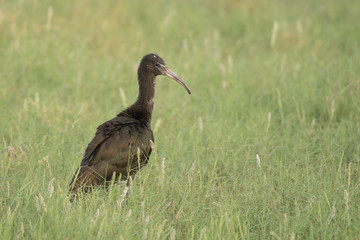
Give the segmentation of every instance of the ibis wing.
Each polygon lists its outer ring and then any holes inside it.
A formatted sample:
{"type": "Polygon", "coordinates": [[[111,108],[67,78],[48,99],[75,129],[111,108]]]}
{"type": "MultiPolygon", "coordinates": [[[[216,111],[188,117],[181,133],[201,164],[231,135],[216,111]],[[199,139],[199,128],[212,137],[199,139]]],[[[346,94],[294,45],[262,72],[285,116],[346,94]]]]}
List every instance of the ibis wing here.
{"type": "Polygon", "coordinates": [[[112,153],[116,154],[127,149],[129,145],[131,145],[137,142],[139,136],[145,129],[145,131],[149,130],[151,133],[151,138],[153,141],[153,138],[151,130],[145,127],[142,123],[130,118],[122,116],[118,116],[104,123],[98,127],[95,136],[92,140],[88,145],[86,149],[81,162],[81,166],[87,166],[96,164],[99,160],[103,159],[104,160],[112,158],[112,153]],[[97,156],[99,149],[102,154],[98,153],[105,156],[97,156]]]}
{"type": "Polygon", "coordinates": [[[85,166],[90,164],[92,162],[91,161],[98,151],[105,140],[109,138],[111,135],[110,133],[106,134],[105,130],[103,129],[107,127],[103,125],[106,123],[100,125],[97,130],[95,136],[92,140],[88,145],[83,156],[83,158],[81,162],[81,166],[85,166]]]}
{"type": "Polygon", "coordinates": [[[130,123],[127,119],[117,117],[104,123],[99,126],[96,131],[95,136],[92,140],[88,145],[83,156],[83,158],[81,162],[81,166],[91,165],[96,164],[92,160],[106,140],[113,136],[113,135],[118,134],[121,129],[122,128],[130,123]]]}
{"type": "Polygon", "coordinates": [[[71,191],[76,191],[77,188],[83,184],[86,185],[95,185],[98,179],[95,175],[99,176],[102,178],[107,179],[113,175],[106,174],[115,172],[125,176],[127,173],[128,169],[134,169],[135,173],[138,168],[137,162],[133,162],[129,165],[129,159],[137,159],[138,149],[140,149],[142,153],[141,161],[142,165],[147,163],[151,152],[150,140],[154,141],[152,130],[147,125],[137,121],[117,117],[104,123],[98,127],[95,136],[88,145],[83,157],[80,168],[78,168],[70,184],[71,188],[71,191]]]}

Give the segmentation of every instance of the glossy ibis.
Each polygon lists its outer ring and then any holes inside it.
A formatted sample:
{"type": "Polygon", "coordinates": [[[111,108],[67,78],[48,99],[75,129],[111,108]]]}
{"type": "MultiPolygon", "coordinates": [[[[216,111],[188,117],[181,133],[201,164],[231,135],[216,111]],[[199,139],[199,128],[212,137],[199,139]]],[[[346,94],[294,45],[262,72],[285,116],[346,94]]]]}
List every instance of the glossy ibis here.
{"type": "Polygon", "coordinates": [[[82,191],[89,191],[92,186],[103,184],[107,185],[115,175],[116,180],[126,180],[130,176],[134,176],[139,169],[148,163],[149,158],[152,148],[151,141],[154,141],[153,133],[151,129],[151,120],[153,108],[153,101],[155,89],[155,78],[159,75],[164,75],[173,79],[179,83],[191,94],[190,90],[186,84],[170,69],[166,65],[163,59],[155,54],[148,54],[143,57],[138,68],[138,74],[139,94],[135,103],[120,113],[114,118],[105,122],[98,127],[94,137],[87,147],[83,156],[80,166],[75,173],[70,185],[70,192],[76,195],[82,191]]]}

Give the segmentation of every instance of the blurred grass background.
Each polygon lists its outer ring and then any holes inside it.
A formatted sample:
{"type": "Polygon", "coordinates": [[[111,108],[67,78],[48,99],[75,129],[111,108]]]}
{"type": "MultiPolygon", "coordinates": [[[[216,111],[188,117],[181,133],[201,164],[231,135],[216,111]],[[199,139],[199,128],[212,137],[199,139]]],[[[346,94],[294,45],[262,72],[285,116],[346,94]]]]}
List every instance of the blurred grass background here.
{"type": "Polygon", "coordinates": [[[80,1],[2,0],[0,6],[0,130],[1,141],[0,234],[1,239],[291,239],[358,239],[360,220],[360,104],[360,4],[354,0],[343,3],[335,0],[305,1],[196,0],[191,2],[177,1],[80,1]],[[185,80],[194,94],[189,96],[181,86],[163,76],[157,79],[153,125],[156,147],[148,166],[140,171],[134,180],[127,198],[123,198],[124,186],[114,186],[107,192],[99,188],[73,205],[68,202],[67,187],[86,147],[99,124],[113,117],[136,99],[138,88],[136,78],[137,66],[142,56],[151,52],[158,53],[175,72],[185,80]]]}

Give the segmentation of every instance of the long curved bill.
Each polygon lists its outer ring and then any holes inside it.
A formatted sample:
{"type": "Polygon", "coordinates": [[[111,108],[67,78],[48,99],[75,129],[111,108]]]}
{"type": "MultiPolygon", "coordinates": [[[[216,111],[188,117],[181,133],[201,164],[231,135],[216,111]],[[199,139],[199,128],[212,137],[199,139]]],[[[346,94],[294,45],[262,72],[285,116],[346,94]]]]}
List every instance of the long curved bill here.
{"type": "Polygon", "coordinates": [[[164,66],[164,70],[163,73],[164,75],[169,77],[173,79],[183,86],[187,91],[189,95],[190,93],[191,95],[191,92],[189,88],[182,79],[177,76],[177,74],[170,69],[168,67],[164,66]]]}

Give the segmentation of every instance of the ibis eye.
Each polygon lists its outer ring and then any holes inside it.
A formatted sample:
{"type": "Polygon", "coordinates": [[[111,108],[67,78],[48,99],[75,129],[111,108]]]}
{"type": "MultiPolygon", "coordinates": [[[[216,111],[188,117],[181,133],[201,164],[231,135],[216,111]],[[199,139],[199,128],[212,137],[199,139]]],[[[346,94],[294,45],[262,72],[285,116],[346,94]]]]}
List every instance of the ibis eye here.
{"type": "Polygon", "coordinates": [[[155,63],[155,66],[160,67],[160,65],[157,61],[157,63],[155,63]]]}

